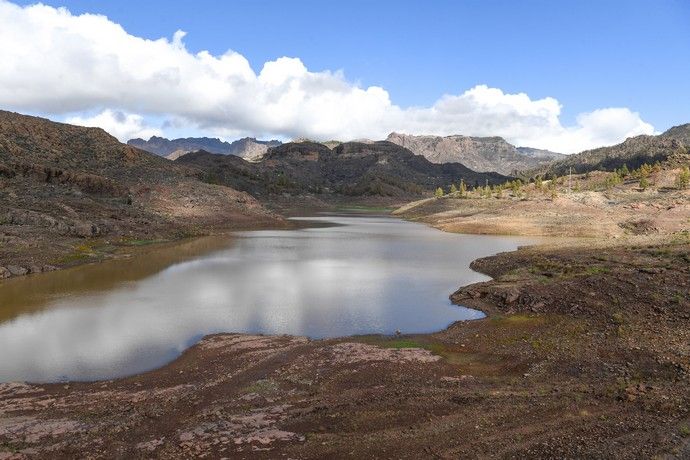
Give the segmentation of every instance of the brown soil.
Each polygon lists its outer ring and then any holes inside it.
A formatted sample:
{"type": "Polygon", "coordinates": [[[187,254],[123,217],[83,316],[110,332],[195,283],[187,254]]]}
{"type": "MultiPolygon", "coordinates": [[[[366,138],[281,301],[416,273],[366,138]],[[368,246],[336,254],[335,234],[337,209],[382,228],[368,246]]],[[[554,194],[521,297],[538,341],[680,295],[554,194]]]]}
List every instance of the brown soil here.
{"type": "Polygon", "coordinates": [[[571,181],[571,193],[567,192],[567,178],[560,178],[555,197],[545,185],[541,191],[533,184],[524,187],[518,197],[507,190],[503,191],[502,197],[483,198],[472,192],[465,197],[451,196],[432,198],[411,203],[394,212],[398,215],[429,224],[444,231],[481,234],[499,234],[574,237],[617,238],[633,235],[665,235],[690,232],[690,190],[677,190],[673,183],[680,169],[668,169],[654,173],[650,179],[654,186],[644,191],[640,190],[638,181],[630,178],[623,184],[608,188],[604,184],[610,173],[600,172],[574,176],[571,181]]]}
{"type": "Polygon", "coordinates": [[[153,372],[116,381],[42,385],[0,384],[0,458],[346,458],[655,458],[690,457],[690,242],[669,244],[581,246],[563,249],[529,248],[476,261],[473,266],[496,280],[466,287],[451,295],[452,301],[487,311],[487,319],[457,323],[437,334],[397,337],[355,337],[338,340],[314,341],[298,337],[225,334],[207,337],[171,364],[153,372]]]}

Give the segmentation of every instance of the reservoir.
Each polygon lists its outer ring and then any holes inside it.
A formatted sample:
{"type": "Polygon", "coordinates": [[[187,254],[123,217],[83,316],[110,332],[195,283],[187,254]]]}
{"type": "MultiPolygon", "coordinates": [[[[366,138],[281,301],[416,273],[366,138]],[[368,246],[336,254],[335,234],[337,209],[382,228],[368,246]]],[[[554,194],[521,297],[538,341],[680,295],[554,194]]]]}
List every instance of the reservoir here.
{"type": "Polygon", "coordinates": [[[335,214],[304,218],[304,229],[237,232],[231,236],[209,238],[156,248],[131,258],[9,280],[0,283],[0,381],[23,381],[40,382],[108,379],[144,372],[168,363],[206,334],[226,332],[303,335],[316,339],[362,334],[424,333],[441,330],[456,321],[482,318],[482,312],[450,304],[448,296],[459,287],[489,279],[469,268],[470,261],[530,243],[529,238],[454,234],[387,216],[347,214],[335,214]]]}

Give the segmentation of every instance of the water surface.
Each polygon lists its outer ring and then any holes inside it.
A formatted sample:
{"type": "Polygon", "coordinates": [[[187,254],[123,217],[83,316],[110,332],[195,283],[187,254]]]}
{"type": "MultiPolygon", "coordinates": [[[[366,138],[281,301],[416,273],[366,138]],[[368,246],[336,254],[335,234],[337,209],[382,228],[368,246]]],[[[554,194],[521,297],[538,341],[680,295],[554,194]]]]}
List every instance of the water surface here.
{"type": "Polygon", "coordinates": [[[0,381],[26,380],[33,381],[88,380],[118,377],[149,370],[169,362],[204,335],[217,332],[235,332],[306,335],[315,338],[377,333],[420,333],[440,330],[455,321],[482,317],[482,312],[452,305],[447,296],[460,286],[488,279],[468,268],[472,259],[508,250],[529,242],[526,238],[448,234],[425,226],[389,217],[345,215],[331,215],[308,219],[338,224],[293,230],[268,230],[237,233],[233,239],[207,239],[152,251],[144,256],[20,279],[0,284],[0,381]]]}

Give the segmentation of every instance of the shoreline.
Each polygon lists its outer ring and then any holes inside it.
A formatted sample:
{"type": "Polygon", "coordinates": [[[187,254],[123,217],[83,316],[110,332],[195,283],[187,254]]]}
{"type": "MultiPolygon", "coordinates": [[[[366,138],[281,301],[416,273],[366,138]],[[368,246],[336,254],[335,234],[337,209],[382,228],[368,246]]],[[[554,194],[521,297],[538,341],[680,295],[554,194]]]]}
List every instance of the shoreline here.
{"type": "Polygon", "coordinates": [[[142,374],[107,381],[40,384],[0,384],[0,457],[8,447],[16,458],[74,457],[89,451],[95,457],[129,456],[170,457],[188,456],[272,458],[283,455],[299,458],[370,456],[407,458],[487,456],[576,457],[581,456],[632,458],[658,455],[682,457],[690,451],[690,299],[678,295],[689,287],[690,262],[684,259],[689,243],[651,243],[653,238],[634,241],[586,241],[574,247],[529,246],[472,261],[471,268],[493,279],[459,288],[450,295],[451,303],[481,310],[486,318],[452,323],[441,331],[425,334],[359,336],[313,340],[304,337],[223,333],[206,336],[165,366],[142,374]]]}

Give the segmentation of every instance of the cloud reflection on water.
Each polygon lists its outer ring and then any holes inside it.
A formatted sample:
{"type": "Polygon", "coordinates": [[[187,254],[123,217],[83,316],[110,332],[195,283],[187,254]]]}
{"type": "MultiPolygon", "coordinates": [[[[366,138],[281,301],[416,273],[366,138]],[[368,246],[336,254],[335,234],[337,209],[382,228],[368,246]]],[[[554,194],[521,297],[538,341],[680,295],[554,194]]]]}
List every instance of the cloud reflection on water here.
{"type": "Polygon", "coordinates": [[[368,333],[427,332],[441,329],[453,321],[482,317],[480,312],[449,305],[448,295],[459,286],[487,279],[467,268],[474,258],[516,248],[527,241],[523,238],[457,235],[443,233],[425,226],[383,217],[357,217],[329,216],[318,219],[344,225],[288,231],[265,231],[243,232],[231,247],[173,265],[137,281],[129,280],[110,289],[66,295],[52,301],[48,309],[21,315],[0,325],[0,380],[54,381],[67,378],[88,380],[122,376],[155,368],[171,360],[201,336],[220,331],[306,335],[316,338],[368,333]]]}

